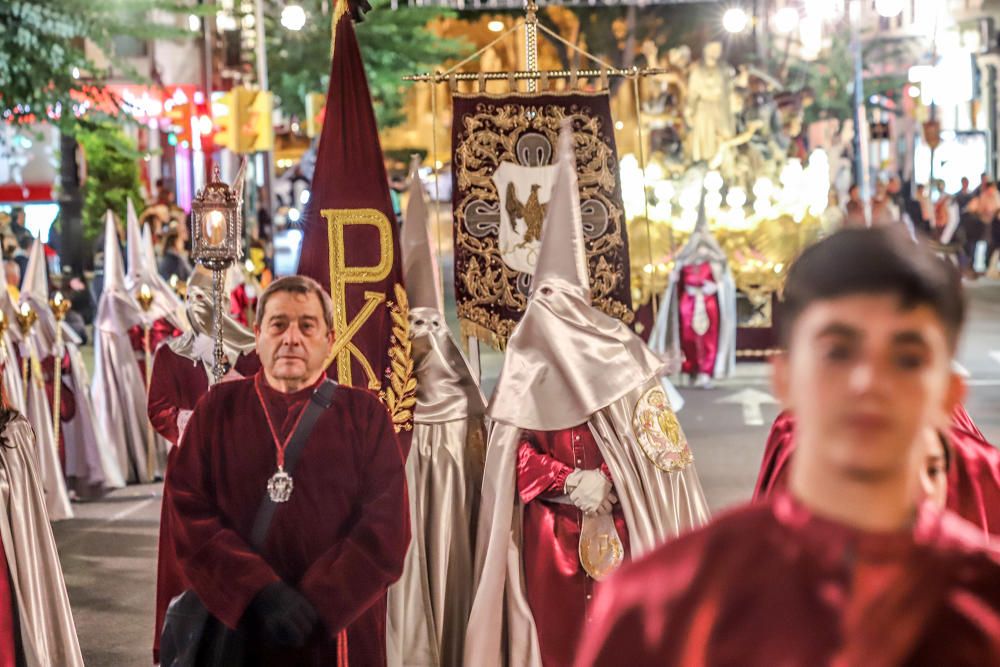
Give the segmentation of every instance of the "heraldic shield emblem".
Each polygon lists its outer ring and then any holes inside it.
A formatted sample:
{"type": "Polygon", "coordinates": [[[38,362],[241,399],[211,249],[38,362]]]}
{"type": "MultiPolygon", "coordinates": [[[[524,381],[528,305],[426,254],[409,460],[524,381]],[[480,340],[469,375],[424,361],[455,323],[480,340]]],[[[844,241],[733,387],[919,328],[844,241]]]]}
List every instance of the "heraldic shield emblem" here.
{"type": "Polygon", "coordinates": [[[693,456],[680,424],[670,405],[663,388],[656,386],[645,392],[638,402],[633,414],[633,431],[644,454],[659,469],[665,472],[677,472],[685,469],[693,463],[693,456]]]}

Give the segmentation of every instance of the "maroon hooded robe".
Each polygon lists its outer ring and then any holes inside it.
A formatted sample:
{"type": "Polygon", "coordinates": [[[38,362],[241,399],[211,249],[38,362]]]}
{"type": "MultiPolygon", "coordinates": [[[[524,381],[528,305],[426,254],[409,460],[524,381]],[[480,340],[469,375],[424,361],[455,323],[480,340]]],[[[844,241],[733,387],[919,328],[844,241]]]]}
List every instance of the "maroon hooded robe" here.
{"type": "Polygon", "coordinates": [[[575,664],[579,667],[705,667],[738,665],[742,667],[809,666],[854,667],[1000,665],[1000,553],[969,523],[926,502],[919,509],[911,529],[888,533],[867,533],[815,515],[785,492],[773,499],[734,510],[703,528],[675,539],[638,561],[626,565],[600,589],[594,611],[595,621],[585,636],[575,664]]]}
{"type": "MultiPolygon", "coordinates": [[[[992,535],[1000,535],[1000,451],[986,440],[962,406],[958,405],[953,412],[949,437],[952,453],[952,460],[948,474],[947,508],[992,535]]],[[[770,431],[753,499],[766,499],[777,491],[786,488],[790,460],[795,449],[794,431],[795,419],[791,412],[785,411],[778,415],[770,431]]]]}

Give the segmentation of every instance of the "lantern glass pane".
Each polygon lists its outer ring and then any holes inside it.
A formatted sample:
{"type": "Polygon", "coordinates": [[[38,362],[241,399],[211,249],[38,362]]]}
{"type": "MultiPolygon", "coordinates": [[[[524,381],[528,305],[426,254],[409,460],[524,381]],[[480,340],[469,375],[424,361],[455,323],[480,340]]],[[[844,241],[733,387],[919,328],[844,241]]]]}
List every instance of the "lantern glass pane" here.
{"type": "Polygon", "coordinates": [[[202,235],[207,246],[211,248],[219,248],[225,245],[227,233],[226,216],[222,211],[216,210],[209,210],[202,218],[203,222],[202,235]]]}

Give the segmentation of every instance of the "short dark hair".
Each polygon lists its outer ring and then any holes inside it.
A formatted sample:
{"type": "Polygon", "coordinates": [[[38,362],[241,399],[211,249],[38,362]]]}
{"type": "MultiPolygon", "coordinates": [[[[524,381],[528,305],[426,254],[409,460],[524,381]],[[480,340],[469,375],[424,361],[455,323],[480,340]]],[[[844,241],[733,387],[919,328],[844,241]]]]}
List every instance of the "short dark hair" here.
{"type": "Polygon", "coordinates": [[[267,302],[273,294],[280,292],[288,292],[298,294],[315,294],[319,300],[324,314],[324,320],[329,330],[333,332],[334,326],[333,304],[331,297],[317,281],[306,276],[294,275],[280,278],[270,283],[260,296],[255,315],[255,327],[259,328],[262,324],[267,302]]]}
{"type": "Polygon", "coordinates": [[[179,233],[175,230],[170,230],[166,235],[164,239],[163,245],[164,251],[172,249],[179,239],[180,237],[179,233]]]}
{"type": "Polygon", "coordinates": [[[966,304],[959,274],[954,267],[938,257],[925,244],[913,242],[900,224],[894,227],[852,228],[839,231],[805,250],[793,264],[787,276],[780,322],[781,342],[787,347],[795,322],[813,302],[857,294],[897,294],[903,308],[910,309],[923,305],[929,306],[940,320],[946,331],[950,347],[954,350],[965,318],[966,304]]]}

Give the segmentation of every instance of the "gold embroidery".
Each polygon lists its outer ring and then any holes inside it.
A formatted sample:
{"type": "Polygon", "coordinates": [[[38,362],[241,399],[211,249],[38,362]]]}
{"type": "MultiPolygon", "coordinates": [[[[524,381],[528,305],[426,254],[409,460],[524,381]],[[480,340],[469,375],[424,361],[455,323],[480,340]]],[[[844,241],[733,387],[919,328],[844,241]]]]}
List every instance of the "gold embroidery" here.
{"type": "Polygon", "coordinates": [[[633,430],[643,452],[656,467],[665,472],[675,472],[683,470],[693,463],[693,456],[679,422],[661,386],[655,386],[645,392],[638,402],[633,415],[633,430]]]}
{"type": "Polygon", "coordinates": [[[614,257],[625,248],[624,210],[617,198],[616,157],[604,134],[600,119],[587,108],[556,104],[511,104],[498,101],[478,105],[475,111],[456,120],[462,124],[454,151],[455,179],[459,195],[454,206],[456,254],[467,258],[457,269],[457,278],[462,288],[456,305],[462,330],[499,349],[503,349],[517,321],[499,316],[496,309],[521,312],[527,305],[527,277],[509,266],[503,260],[497,232],[501,205],[513,210],[511,218],[523,217],[530,230],[525,239],[541,229],[541,219],[533,227],[527,215],[514,215],[519,210],[537,213],[530,196],[523,204],[510,197],[510,192],[498,192],[492,176],[502,162],[523,163],[518,154],[518,143],[524,136],[543,135],[550,146],[555,146],[561,122],[569,118],[574,125],[581,202],[591,201],[606,219],[607,227],[586,240],[593,305],[630,325],[634,318],[633,310],[615,296],[621,291],[627,267],[614,257]]]}
{"type": "Polygon", "coordinates": [[[580,562],[584,569],[590,577],[598,581],[602,580],[615,571],[622,564],[624,557],[624,548],[614,523],[612,514],[597,516],[584,514],[582,522],[578,548],[580,562]]]}
{"type": "Polygon", "coordinates": [[[416,403],[416,391],[417,381],[413,374],[412,347],[410,335],[408,299],[404,287],[397,283],[394,287],[396,302],[388,304],[393,323],[391,344],[389,351],[390,367],[388,371],[388,385],[380,392],[380,396],[385,404],[391,416],[396,432],[412,430],[413,410],[416,403]]]}
{"type": "MultiPolygon", "coordinates": [[[[387,278],[391,271],[394,259],[391,224],[382,212],[374,209],[323,209],[320,213],[327,220],[331,295],[334,306],[334,328],[336,337],[353,337],[374,313],[378,304],[385,300],[383,293],[365,292],[366,304],[352,321],[348,322],[346,295],[347,285],[377,283],[387,278]],[[344,232],[347,225],[369,225],[378,231],[380,255],[379,263],[373,266],[347,266],[344,232]]],[[[373,370],[370,362],[353,343],[348,343],[337,357],[338,381],[348,385],[352,385],[351,359],[353,355],[362,367],[368,380],[368,389],[377,390],[381,388],[381,381],[373,370]]]]}

